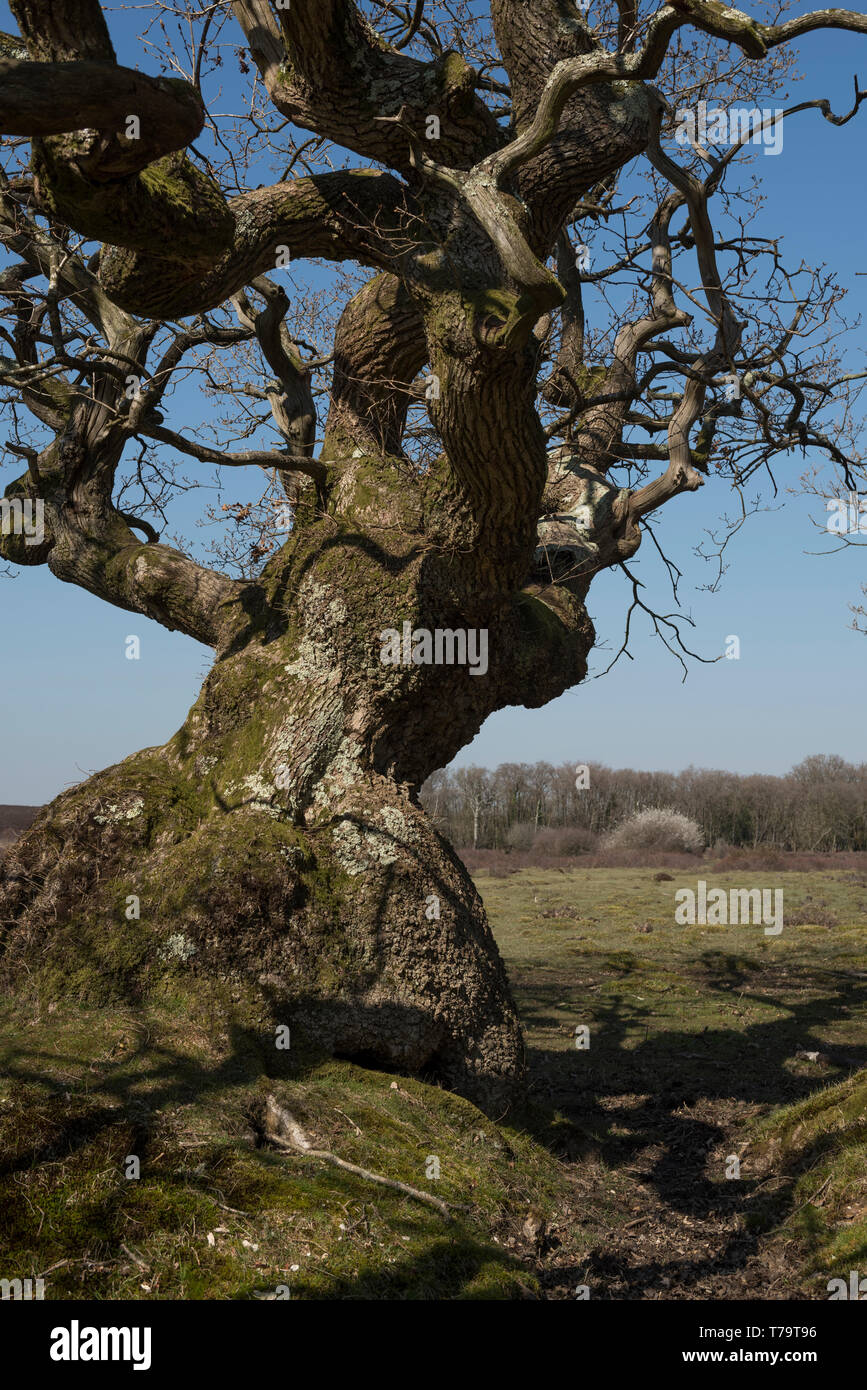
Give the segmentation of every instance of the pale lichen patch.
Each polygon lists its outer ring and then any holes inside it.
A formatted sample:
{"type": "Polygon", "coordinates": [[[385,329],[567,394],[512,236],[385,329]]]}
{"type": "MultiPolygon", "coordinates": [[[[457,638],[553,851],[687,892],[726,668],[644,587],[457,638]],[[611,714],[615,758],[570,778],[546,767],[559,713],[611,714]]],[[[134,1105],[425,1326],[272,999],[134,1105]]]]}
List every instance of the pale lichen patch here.
{"type": "Polygon", "coordinates": [[[185,962],[198,952],[194,943],[182,933],[174,933],[169,936],[159,952],[160,958],[165,961],[180,961],[185,962]]]}
{"type": "Polygon", "coordinates": [[[386,867],[397,862],[400,857],[398,849],[391,837],[375,829],[369,829],[362,832],[356,824],[349,820],[342,820],[332,831],[332,842],[336,858],[346,873],[354,877],[378,867],[386,867]]]}
{"type": "Polygon", "coordinates": [[[314,803],[324,809],[329,810],[352,786],[357,785],[363,774],[362,767],[362,759],[363,749],[357,741],[349,737],[344,737],[341,741],[338,751],[327,770],[314,789],[314,803]]]}
{"type": "Polygon", "coordinates": [[[405,815],[397,807],[385,806],[376,813],[385,826],[387,831],[394,839],[410,843],[417,841],[418,837],[417,832],[405,815]]]}
{"type": "Polygon", "coordinates": [[[137,797],[128,808],[124,809],[117,803],[107,806],[105,815],[95,815],[93,819],[97,824],[118,824],[124,821],[130,821],[140,817],[144,810],[144,800],[137,797]]]}
{"type": "Polygon", "coordinates": [[[282,814],[280,807],[273,804],[278,788],[258,772],[244,777],[236,787],[242,796],[245,804],[255,810],[261,810],[277,820],[282,814]]]}

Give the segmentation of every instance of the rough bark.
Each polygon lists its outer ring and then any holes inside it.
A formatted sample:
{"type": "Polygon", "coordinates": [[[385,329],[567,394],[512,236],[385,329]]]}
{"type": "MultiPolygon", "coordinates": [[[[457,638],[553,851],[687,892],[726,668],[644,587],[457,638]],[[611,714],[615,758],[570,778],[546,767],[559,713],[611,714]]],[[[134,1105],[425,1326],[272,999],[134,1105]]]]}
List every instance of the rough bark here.
{"type": "MultiPolygon", "coordinates": [[[[452,163],[421,176],[401,123],[359,125],[350,146],[390,161],[409,181],[367,171],[337,173],[247,193],[227,204],[181,153],[120,178],[98,164],[103,145],[87,136],[91,165],[81,173],[79,136],[59,134],[35,142],[36,191],[44,210],[104,242],[98,269],[66,284],[131,359],[145,361],[147,336],[130,314],[167,317],[206,310],[232,296],[284,386],[279,425],[295,449],[310,449],[309,403],[277,329],[284,308],[271,292],[272,314],[252,315],[243,290],[272,265],[280,242],[301,254],[359,258],[381,271],[346,308],[337,334],[331,408],[319,461],[308,460],[292,538],[255,583],[233,583],[157,543],[140,544],[111,502],[111,481],[125,441],[136,428],[171,444],[182,438],[152,419],[159,393],[127,408],[111,375],[100,383],[101,397],[56,402],[57,442],[16,485],[46,495],[47,540],[39,555],[5,552],[212,644],[218,660],[183,728],[165,748],[143,752],[59,798],[17,844],[0,871],[1,972],[6,987],[102,1002],[113,994],[147,999],[179,970],[216,975],[259,990],[261,1027],[286,1022],[314,1047],[436,1077],[490,1108],[503,1109],[521,1083],[523,1043],[502,965],[471,878],[417,805],[420,784],[472,738],[490,713],[509,704],[542,705],[583,679],[594,634],[583,603],[592,575],[639,543],[612,505],[619,493],[601,476],[568,470],[568,512],[538,528],[550,462],[535,405],[535,323],[564,293],[530,246],[540,241],[538,167],[524,165],[525,203],[467,167],[503,144],[459,60],[427,67],[369,48],[353,61],[357,82],[418,84],[419,111],[443,110],[445,135],[437,153],[452,163]],[[410,629],[485,632],[489,669],[475,675],[467,664],[382,664],[382,633],[410,629]],[[411,383],[427,362],[439,385],[429,410],[444,453],[421,475],[400,450],[411,383]],[[125,904],[140,903],[140,919],[126,920],[125,904]]],[[[305,36],[301,3],[283,18],[294,65],[270,72],[274,34],[250,38],[280,108],[322,130],[351,111],[310,80],[323,54],[305,36]]],[[[353,6],[329,6],[328,78],[352,93],[339,66],[353,6]]],[[[34,59],[62,61],[71,56],[50,15],[39,32],[22,22],[34,59]]],[[[111,61],[90,0],[81,0],[94,23],[89,59],[111,61]]],[[[570,198],[599,175],[595,154],[572,175],[570,198]]],[[[20,253],[54,264],[31,226],[20,253]]],[[[631,130],[618,159],[638,148],[642,132],[631,130]]]]}
{"type": "Polygon", "coordinates": [[[490,675],[474,677],[466,666],[382,666],[380,632],[407,619],[414,627],[463,626],[466,615],[454,611],[448,563],[413,536],[377,540],[329,520],[315,526],[265,571],[262,612],[219,656],[184,726],[164,748],[146,750],[59,797],[16,844],[0,868],[3,985],[47,1001],[63,992],[91,1005],[156,996],[180,972],[213,975],[260,991],[262,1029],[283,1022],[318,1049],[436,1078],[490,1109],[504,1109],[520,1083],[523,1044],[508,986],[478,895],[464,866],[426,818],[415,797],[419,784],[472,737],[491,708],[518,696],[540,702],[581,677],[593,633],[584,616],[555,663],[539,600],[518,595],[477,617],[489,627],[490,675]],[[133,894],[140,901],[140,921],[124,915],[133,894]]]}
{"type": "Polygon", "coordinates": [[[594,635],[584,604],[593,574],[634,554],[644,514],[701,483],[706,459],[689,446],[710,379],[730,363],[743,335],[722,287],[707,204],[715,188],[678,168],[660,149],[660,97],[651,86],[674,33],[688,23],[738,46],[752,59],[817,27],[867,30],[863,15],[830,10],[769,26],[711,0],[672,0],[650,18],[640,48],[607,52],[568,0],[492,0],[491,17],[513,97],[512,130],[504,130],[478,94],[478,75],[454,52],[423,63],[380,40],[350,0],[237,1],[232,7],[275,107],[295,123],[383,167],[324,172],[229,197],[185,152],[204,115],[194,87],[119,68],[98,0],[11,0],[22,38],[0,42],[0,129],[32,136],[32,183],[0,185],[0,238],[23,263],[7,272],[17,316],[0,376],[54,438],[46,448],[14,447],[28,465],[6,496],[45,504],[43,543],[0,534],[0,557],[26,565],[47,564],[57,577],[213,646],[217,661],[183,727],[165,747],[142,752],[58,798],[19,841],[0,867],[0,984],[43,1000],[67,993],[87,1004],[155,997],[185,972],[232,981],[257,998],[257,1027],[288,1024],[308,1047],[429,1075],[500,1111],[521,1083],[522,1042],[504,971],[470,876],[418,807],[418,787],[470,740],[490,713],[512,703],[539,707],[582,680],[594,635]],[[233,581],[169,547],[113,503],[116,470],[127,443],[147,438],[206,462],[273,468],[297,504],[293,535],[254,581],[233,581]],[[581,285],[564,232],[585,194],[644,151],[672,187],[653,221],[650,305],[618,333],[610,364],[585,361],[581,285]],[[609,480],[639,388],[637,359],[659,335],[690,322],[675,303],[669,223],[685,206],[716,339],[704,354],[680,353],[687,382],[666,424],[665,472],[632,494],[609,480]],[[164,424],[158,405],[186,350],[254,337],[276,378],[267,395],[286,449],[223,452],[164,424]],[[283,246],[294,256],[359,262],[378,272],[344,311],[335,340],[331,406],[319,458],[310,380],[285,326],[286,294],[265,279],[283,246]],[[485,632],[488,669],[425,660],[382,663],[383,633],[485,632]],[[550,450],[536,407],[540,320],[562,307],[563,335],[548,400],[570,411],[561,446],[550,450]],[[402,452],[409,398],[422,367],[437,382],[428,410],[443,452],[423,469],[402,452]],[[105,355],[83,357],[61,322],[65,298],[90,321],[105,355]],[[173,324],[232,301],[242,326],[237,334],[197,316],[189,329],[173,324]],[[132,141],[116,124],[130,103],[145,120],[145,138],[132,141]],[[71,252],[64,227],[103,244],[88,262],[71,252]],[[146,367],[160,324],[173,340],[158,364],[146,367]],[[41,306],[26,287],[32,277],[48,282],[41,306]],[[123,391],[131,368],[144,384],[132,400],[123,391]],[[426,144],[423,127],[436,114],[440,137],[426,144]],[[55,355],[43,370],[36,340],[55,355]],[[545,263],[558,250],[559,280],[545,263]]]}

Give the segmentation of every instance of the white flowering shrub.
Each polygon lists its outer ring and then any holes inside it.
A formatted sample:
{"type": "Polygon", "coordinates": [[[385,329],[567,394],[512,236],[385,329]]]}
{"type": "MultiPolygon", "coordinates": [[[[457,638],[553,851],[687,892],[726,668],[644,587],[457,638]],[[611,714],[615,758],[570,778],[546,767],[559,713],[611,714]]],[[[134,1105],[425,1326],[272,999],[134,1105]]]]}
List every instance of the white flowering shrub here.
{"type": "Polygon", "coordinates": [[[657,850],[673,852],[700,853],[704,848],[704,838],[700,827],[694,820],[667,807],[643,809],[626,819],[604,838],[604,849],[629,850],[657,850]]]}

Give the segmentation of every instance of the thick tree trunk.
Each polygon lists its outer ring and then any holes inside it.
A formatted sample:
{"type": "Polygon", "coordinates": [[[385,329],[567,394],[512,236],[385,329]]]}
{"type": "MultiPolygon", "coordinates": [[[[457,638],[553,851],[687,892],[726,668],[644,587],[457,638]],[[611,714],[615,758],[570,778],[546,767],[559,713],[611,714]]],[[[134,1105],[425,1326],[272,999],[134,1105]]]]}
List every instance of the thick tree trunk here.
{"type": "MultiPolygon", "coordinates": [[[[147,998],[177,969],[257,985],[273,1019],[319,1050],[436,1079],[488,1106],[505,1103],[522,1073],[522,1040],[504,971],[478,894],[464,866],[405,788],[339,753],[329,764],[333,800],[305,816],[289,812],[274,779],[275,766],[262,766],[258,744],[263,724],[278,741],[308,712],[281,702],[257,710],[248,685],[235,704],[214,688],[226,675],[217,669],[183,729],[164,748],[145,750],[58,798],[15,845],[0,870],[0,907],[7,944],[0,967],[7,988],[32,988],[42,1003],[63,993],[88,1004],[147,998]]],[[[319,709],[303,734],[304,754],[312,762],[327,758],[329,709],[319,709]]]]}
{"type": "MultiPolygon", "coordinates": [[[[417,804],[417,788],[473,735],[490,709],[516,699],[510,680],[533,677],[532,658],[518,654],[531,626],[525,598],[476,615],[489,630],[490,666],[484,675],[459,665],[382,665],[380,633],[387,628],[465,626],[449,598],[446,564],[412,539],[387,554],[327,519],[311,526],[265,570],[262,607],[218,658],[183,728],[162,748],[145,750],[58,797],[11,850],[0,870],[1,981],[4,989],[28,990],[42,1002],[63,994],[88,1005],[153,997],[180,971],[256,989],[262,1028],[287,1023],[293,1038],[320,1050],[438,1079],[489,1109],[503,1109],[521,1083],[523,1042],[505,974],[478,894],[466,870],[417,804]]],[[[585,671],[578,649],[561,666],[560,682],[574,683],[585,671]]],[[[540,672],[537,699],[551,698],[540,672]]]]}

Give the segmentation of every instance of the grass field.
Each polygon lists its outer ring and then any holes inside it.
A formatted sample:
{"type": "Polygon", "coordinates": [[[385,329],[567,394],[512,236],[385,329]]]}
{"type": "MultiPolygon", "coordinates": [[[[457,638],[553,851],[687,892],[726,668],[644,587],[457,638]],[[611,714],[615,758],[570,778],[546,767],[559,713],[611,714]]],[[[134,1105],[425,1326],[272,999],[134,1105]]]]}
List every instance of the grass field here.
{"type": "Polygon", "coordinates": [[[499,1124],[438,1088],[337,1062],[311,1062],[274,1051],[245,1021],[243,999],[183,987],[159,1009],[87,1011],[50,1001],[35,1012],[7,1002],[0,1014],[0,1277],[45,1277],[48,1298],[264,1298],[287,1286],[294,1298],[462,1299],[571,1298],[585,1286],[593,1299],[826,1297],[829,1276],[867,1267],[867,1072],[867,886],[853,871],[713,878],[715,887],[783,886],[787,926],[774,938],[759,927],[675,927],[674,889],[696,882],[693,873],[658,882],[655,869],[574,869],[477,876],[525,1020],[530,1078],[530,1106],[499,1124]],[[262,1146],[258,1117],[269,1093],[290,1110],[317,1148],[446,1201],[452,1221],[422,1201],[309,1157],[262,1146]],[[141,1178],[126,1176],[128,1155],[141,1158],[141,1178]],[[575,1028],[589,1028],[589,1049],[576,1048],[575,1028]],[[431,1157],[440,1159],[440,1178],[427,1176],[431,1157]]]}
{"type": "MultiPolygon", "coordinates": [[[[586,1281],[607,1297],[822,1297],[828,1276],[842,1267],[867,1269],[867,1090],[864,1078],[814,1102],[809,1123],[799,1114],[798,1102],[867,1065],[867,879],[852,872],[713,877],[713,887],[783,886],[785,926],[778,936],[766,936],[761,926],[675,926],[674,889],[694,885],[697,875],[678,872],[661,883],[653,869],[540,870],[477,879],[508,968],[527,1033],[534,1099],[562,1117],[565,1151],[584,1213],[586,1281]],[[574,1029],[589,1027],[589,1049],[578,1050],[574,1029]],[[739,1158],[741,1179],[725,1177],[731,1154],[739,1158]],[[847,1105],[847,1123],[837,1124],[837,1102],[847,1105]]],[[[556,1257],[547,1276],[557,1282],[556,1257]]]]}

